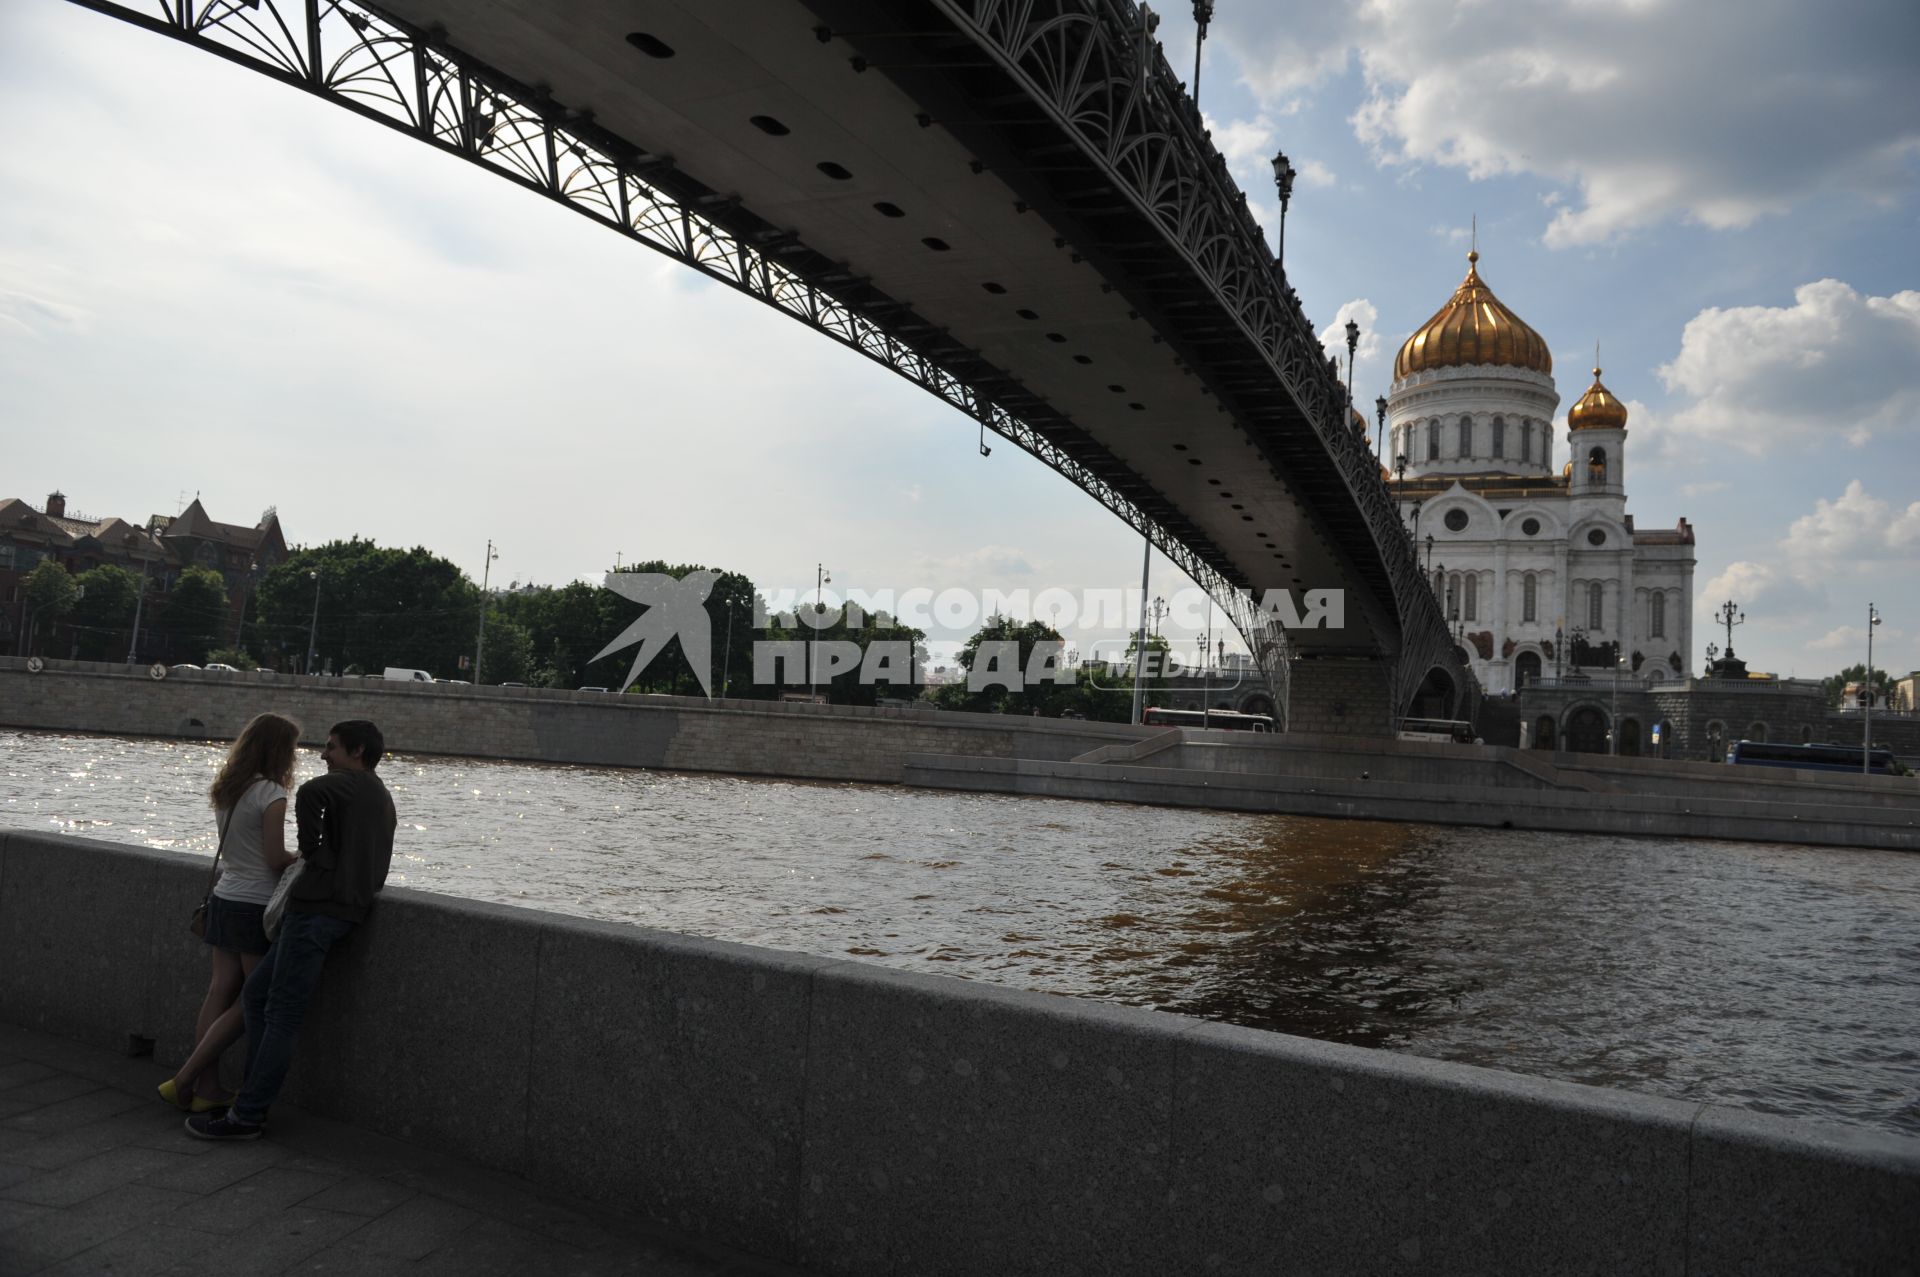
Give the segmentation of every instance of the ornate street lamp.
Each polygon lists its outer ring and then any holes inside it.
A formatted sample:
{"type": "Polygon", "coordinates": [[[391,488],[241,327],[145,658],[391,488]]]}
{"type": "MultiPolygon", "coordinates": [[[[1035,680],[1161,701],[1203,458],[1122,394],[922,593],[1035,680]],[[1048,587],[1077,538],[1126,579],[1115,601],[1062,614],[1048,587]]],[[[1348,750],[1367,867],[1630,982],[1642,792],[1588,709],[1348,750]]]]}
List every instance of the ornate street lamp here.
{"type": "Polygon", "coordinates": [[[1353,363],[1361,333],[1360,327],[1354,319],[1350,318],[1345,325],[1345,332],[1348,354],[1347,397],[1347,418],[1350,425],[1353,417],[1352,399],[1353,363]]]}
{"type": "Polygon", "coordinates": [[[1284,245],[1287,214],[1296,173],[1284,152],[1277,152],[1272,161],[1272,166],[1281,207],[1281,215],[1276,264],[1284,270],[1284,245]]]}
{"type": "Polygon", "coordinates": [[[1376,458],[1384,458],[1384,424],[1388,405],[1384,396],[1377,396],[1375,405],[1377,422],[1376,443],[1376,458]]]}
{"type": "Polygon", "coordinates": [[[1214,7],[1214,0],[1193,0],[1193,15],[1197,25],[1195,60],[1192,97],[1197,110],[1199,101],[1201,77],[1201,55],[1214,7]]]}
{"type": "Polygon", "coordinates": [[[1727,643],[1723,655],[1730,660],[1734,657],[1734,651],[1732,646],[1731,631],[1736,625],[1743,624],[1746,618],[1735,602],[1728,599],[1715,614],[1725,627],[1727,634],[1727,643]]]}

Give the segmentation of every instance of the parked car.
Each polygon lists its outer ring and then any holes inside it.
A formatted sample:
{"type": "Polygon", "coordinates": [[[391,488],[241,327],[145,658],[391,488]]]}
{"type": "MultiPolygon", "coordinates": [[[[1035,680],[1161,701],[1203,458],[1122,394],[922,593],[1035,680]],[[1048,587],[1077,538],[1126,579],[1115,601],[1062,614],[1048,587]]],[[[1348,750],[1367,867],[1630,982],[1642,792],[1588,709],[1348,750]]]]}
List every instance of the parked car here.
{"type": "Polygon", "coordinates": [[[199,665],[188,663],[177,663],[169,667],[170,672],[191,671],[199,671],[203,668],[199,665]]]}
{"type": "Polygon", "coordinates": [[[204,671],[235,672],[241,672],[238,667],[224,663],[209,663],[202,667],[204,671]]]}
{"type": "Polygon", "coordinates": [[[383,676],[386,680],[431,683],[435,681],[428,671],[401,667],[386,667],[383,676]]]}
{"type": "Polygon", "coordinates": [[[600,693],[607,693],[610,689],[605,686],[585,686],[576,690],[583,692],[600,693]]]}

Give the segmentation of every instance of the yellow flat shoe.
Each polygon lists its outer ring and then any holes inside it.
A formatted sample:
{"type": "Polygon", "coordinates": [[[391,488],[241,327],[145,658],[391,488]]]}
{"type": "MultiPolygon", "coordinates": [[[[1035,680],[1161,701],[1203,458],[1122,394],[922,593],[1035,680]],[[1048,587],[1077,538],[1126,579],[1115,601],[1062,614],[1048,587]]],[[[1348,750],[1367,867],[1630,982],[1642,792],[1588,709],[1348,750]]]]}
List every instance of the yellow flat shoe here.
{"type": "Polygon", "coordinates": [[[160,1083],[157,1089],[159,1096],[167,1103],[183,1112],[191,1112],[202,1111],[192,1107],[188,1097],[181,1096],[174,1079],[170,1078],[160,1083]]]}

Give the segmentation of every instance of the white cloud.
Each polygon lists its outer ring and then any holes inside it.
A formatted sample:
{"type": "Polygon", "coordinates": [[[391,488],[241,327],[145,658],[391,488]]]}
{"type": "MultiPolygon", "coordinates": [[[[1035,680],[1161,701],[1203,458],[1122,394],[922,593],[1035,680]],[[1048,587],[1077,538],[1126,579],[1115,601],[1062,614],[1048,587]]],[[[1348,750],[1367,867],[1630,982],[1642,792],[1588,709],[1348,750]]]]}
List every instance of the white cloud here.
{"type": "MultiPolygon", "coordinates": [[[[1865,626],[1844,625],[1831,630],[1820,638],[1809,641],[1806,646],[1811,649],[1825,651],[1864,652],[1867,644],[1865,626]]],[[[1905,637],[1904,631],[1887,628],[1884,624],[1878,628],[1875,637],[1876,642],[1885,642],[1905,637]]]]}
{"type": "Polygon", "coordinates": [[[1912,185],[1911,162],[1920,149],[1920,77],[1913,74],[1912,50],[1920,46],[1920,7],[1903,0],[1838,0],[1819,6],[1799,0],[1481,0],[1458,6],[1411,0],[1369,0],[1361,5],[1293,7],[1281,23],[1263,6],[1221,6],[1219,44],[1239,60],[1243,80],[1270,107],[1341,74],[1357,57],[1369,94],[1351,123],[1384,163],[1460,167],[1476,178],[1525,173],[1564,184],[1571,199],[1553,212],[1544,237],[1553,246],[1592,244],[1675,217],[1717,228],[1740,227],[1824,193],[1842,191],[1880,201],[1912,185]]]}
{"type": "Polygon", "coordinates": [[[1696,612],[1704,619],[1725,600],[1735,600],[1742,609],[1773,620],[1805,617],[1829,605],[1825,589],[1817,578],[1807,578],[1792,568],[1771,563],[1736,561],[1696,592],[1696,612]]]}
{"type": "Polygon", "coordinates": [[[1036,572],[1027,550],[1003,545],[985,545],[973,550],[943,556],[919,555],[912,562],[917,580],[937,589],[968,585],[975,582],[1003,585],[1008,577],[1031,577],[1036,572]]]}
{"type": "Polygon", "coordinates": [[[1785,443],[1840,438],[1855,446],[1888,429],[1912,430],[1920,414],[1920,291],[1903,291],[1887,297],[1864,296],[1843,282],[1827,279],[1800,286],[1788,307],[1754,306],[1703,310],[1684,326],[1679,354],[1657,370],[1667,389],[1693,399],[1670,418],[1670,430],[1762,455],[1785,443]]]}
{"type": "MultiPolygon", "coordinates": [[[[1869,493],[1861,481],[1853,480],[1837,500],[1816,499],[1813,511],[1794,520],[1766,562],[1736,561],[1696,592],[1697,607],[1703,617],[1729,598],[1751,613],[1772,620],[1804,618],[1830,607],[1829,587],[1844,588],[1850,595],[1862,584],[1889,579],[1907,580],[1920,565],[1920,500],[1900,510],[1869,493]]],[[[1817,648],[1840,645],[1835,632],[1808,645],[1817,648]]]]}
{"type": "Polygon", "coordinates": [[[15,332],[26,337],[38,337],[57,331],[73,334],[84,333],[90,325],[92,314],[86,308],[29,292],[6,288],[4,275],[0,275],[0,332],[15,332]]]}
{"type": "Polygon", "coordinates": [[[1367,298],[1357,298],[1341,305],[1328,325],[1319,332],[1319,339],[1328,356],[1336,359],[1344,370],[1346,358],[1346,343],[1345,326],[1350,319],[1359,324],[1361,335],[1356,354],[1357,361],[1363,362],[1376,358],[1381,348],[1377,309],[1367,298]]]}
{"type": "Polygon", "coordinates": [[[1714,494],[1726,490],[1731,486],[1729,481],[1721,480],[1690,483],[1682,485],[1680,491],[1682,495],[1690,498],[1714,494]]]}
{"type": "Polygon", "coordinates": [[[1337,176],[1332,169],[1320,161],[1310,159],[1304,161],[1297,166],[1298,180],[1302,186],[1309,188],[1330,188],[1337,185],[1337,176]]]}
{"type": "Polygon", "coordinates": [[[1818,498],[1813,512],[1794,521],[1782,546],[1792,558],[1830,570],[1843,565],[1868,560],[1903,559],[1920,553],[1920,500],[1912,503],[1896,515],[1886,502],[1867,494],[1860,479],[1851,481],[1840,498],[1831,502],[1818,498]]]}

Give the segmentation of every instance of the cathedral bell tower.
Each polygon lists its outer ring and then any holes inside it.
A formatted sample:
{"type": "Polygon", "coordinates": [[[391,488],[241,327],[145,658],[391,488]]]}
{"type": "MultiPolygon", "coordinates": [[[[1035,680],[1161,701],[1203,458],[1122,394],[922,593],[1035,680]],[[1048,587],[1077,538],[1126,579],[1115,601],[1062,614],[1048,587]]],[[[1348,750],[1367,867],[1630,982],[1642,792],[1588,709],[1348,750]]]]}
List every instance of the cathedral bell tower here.
{"type": "Polygon", "coordinates": [[[1601,368],[1594,367],[1594,382],[1568,413],[1570,492],[1577,496],[1625,498],[1624,473],[1624,448],[1627,432],[1628,409],[1600,382],[1601,368]]]}

